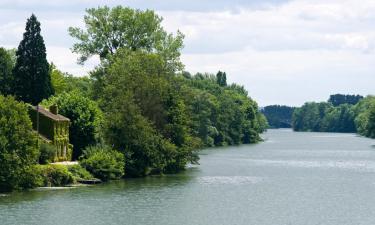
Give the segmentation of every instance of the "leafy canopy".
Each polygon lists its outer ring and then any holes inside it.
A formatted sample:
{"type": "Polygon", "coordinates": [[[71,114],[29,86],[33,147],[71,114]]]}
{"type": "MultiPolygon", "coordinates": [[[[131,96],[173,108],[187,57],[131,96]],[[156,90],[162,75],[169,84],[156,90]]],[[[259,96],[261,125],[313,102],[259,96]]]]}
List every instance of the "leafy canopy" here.
{"type": "Polygon", "coordinates": [[[0,95],[0,191],[10,191],[10,190],[23,187],[27,178],[26,173],[32,165],[36,163],[38,158],[38,151],[37,147],[36,136],[33,132],[31,122],[27,112],[27,107],[25,104],[18,102],[12,97],[5,97],[0,95]]]}
{"type": "Polygon", "coordinates": [[[118,6],[113,8],[105,7],[91,8],[86,10],[87,14],[84,18],[86,29],[74,27],[69,27],[69,34],[79,41],[73,45],[73,52],[80,54],[79,63],[84,63],[90,56],[97,55],[102,59],[108,59],[110,55],[114,55],[119,48],[122,48],[134,51],[140,50],[141,51],[158,53],[163,57],[171,68],[181,69],[182,65],[179,59],[180,55],[180,51],[183,46],[183,34],[178,31],[176,36],[167,33],[161,26],[162,18],[150,10],[141,11],[126,7],[118,6]]]}
{"type": "Polygon", "coordinates": [[[184,124],[186,117],[184,110],[184,105],[173,90],[172,81],[174,75],[166,69],[164,61],[160,55],[136,51],[122,50],[117,53],[115,59],[108,69],[103,81],[104,86],[100,101],[107,118],[112,118],[104,123],[105,140],[124,153],[126,157],[126,170],[128,175],[139,176],[146,175],[153,171],[166,172],[183,169],[187,161],[191,161],[193,157],[193,144],[187,144],[192,140],[184,124]]]}
{"type": "Polygon", "coordinates": [[[85,76],[81,77],[74,76],[68,73],[65,73],[61,71],[52,63],[51,62],[50,68],[50,72],[52,84],[56,95],[63,94],[61,93],[67,92],[76,91],[80,93],[86,97],[89,97],[91,94],[91,86],[92,80],[88,77],[85,76]]]}
{"type": "Polygon", "coordinates": [[[13,62],[12,57],[6,49],[0,47],[0,94],[6,95],[11,94],[13,82],[13,76],[12,72],[13,68],[13,62]]]}

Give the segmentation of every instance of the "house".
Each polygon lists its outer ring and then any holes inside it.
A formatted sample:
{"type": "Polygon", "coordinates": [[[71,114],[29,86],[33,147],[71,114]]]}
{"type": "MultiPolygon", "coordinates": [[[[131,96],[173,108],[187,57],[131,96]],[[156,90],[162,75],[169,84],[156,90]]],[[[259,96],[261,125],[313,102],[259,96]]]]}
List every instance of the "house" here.
{"type": "Polygon", "coordinates": [[[49,110],[46,109],[40,106],[39,107],[29,105],[29,114],[32,122],[33,128],[39,135],[42,140],[55,146],[56,150],[55,161],[67,161],[71,160],[73,146],[69,142],[69,132],[70,120],[62,115],[58,114],[58,110],[57,106],[51,106],[49,110]],[[37,125],[39,120],[39,126],[37,125]]]}

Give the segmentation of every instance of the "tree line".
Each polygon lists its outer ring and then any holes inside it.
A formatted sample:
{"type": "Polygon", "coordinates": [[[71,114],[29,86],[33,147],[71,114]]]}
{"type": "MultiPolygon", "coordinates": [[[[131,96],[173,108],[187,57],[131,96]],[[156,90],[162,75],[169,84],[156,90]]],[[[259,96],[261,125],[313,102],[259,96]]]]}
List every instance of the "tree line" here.
{"type": "Polygon", "coordinates": [[[28,19],[23,39],[16,51],[0,49],[0,104],[0,190],[11,190],[15,188],[24,188],[47,184],[54,185],[53,181],[59,180],[56,185],[72,181],[71,177],[90,177],[90,174],[101,179],[114,179],[124,176],[145,176],[150,174],[173,173],[183,170],[188,163],[198,163],[198,150],[205,147],[233,145],[258,142],[260,138],[259,134],[266,129],[267,121],[259,111],[257,103],[249,97],[243,86],[227,83],[227,74],[221,71],[216,74],[198,73],[193,75],[183,70],[184,66],[181,62],[180,58],[184,35],[179,31],[175,34],[167,33],[161,25],[162,18],[150,10],[139,10],[118,6],[113,8],[103,7],[87,9],[84,19],[85,29],[70,27],[68,32],[76,41],[72,51],[80,55],[78,62],[84,64],[89,57],[96,55],[100,57],[100,64],[88,76],[79,78],[61,71],[52,63],[46,61],[46,49],[40,31],[40,24],[34,14],[28,19]],[[41,145],[31,127],[31,123],[28,117],[26,103],[48,106],[57,105],[61,114],[71,119],[70,140],[73,145],[73,159],[80,161],[80,166],[66,169],[48,166],[35,168],[41,163],[50,161],[51,147],[41,145]],[[42,176],[37,176],[35,171],[39,171],[42,176]],[[56,174],[61,174],[57,180],[56,174]]]}
{"type": "Polygon", "coordinates": [[[368,96],[364,98],[358,95],[343,95],[337,94],[331,96],[327,102],[310,102],[306,103],[301,107],[295,109],[292,118],[292,126],[295,131],[333,132],[356,132],[367,137],[375,138],[375,100],[374,96],[368,96]]]}
{"type": "Polygon", "coordinates": [[[262,114],[263,113],[267,120],[270,128],[291,128],[292,126],[292,117],[295,107],[286,106],[278,105],[270,105],[261,109],[262,114]]]}

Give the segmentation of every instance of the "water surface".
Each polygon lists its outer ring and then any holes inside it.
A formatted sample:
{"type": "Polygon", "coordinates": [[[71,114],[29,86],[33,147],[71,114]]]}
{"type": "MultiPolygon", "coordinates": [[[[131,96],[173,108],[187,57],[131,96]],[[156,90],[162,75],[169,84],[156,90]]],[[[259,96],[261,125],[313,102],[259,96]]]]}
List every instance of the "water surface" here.
{"type": "Polygon", "coordinates": [[[118,224],[137,225],[141,224],[152,225],[244,225],[252,224],[259,225],[371,225],[375,224],[375,155],[374,140],[359,137],[354,134],[296,133],[286,130],[269,130],[264,136],[265,142],[259,144],[211,149],[202,152],[199,166],[193,167],[178,175],[125,180],[96,186],[54,190],[39,190],[0,196],[0,225],[26,224],[39,225],[68,225],[72,224],[89,225],[101,225],[118,224]]]}

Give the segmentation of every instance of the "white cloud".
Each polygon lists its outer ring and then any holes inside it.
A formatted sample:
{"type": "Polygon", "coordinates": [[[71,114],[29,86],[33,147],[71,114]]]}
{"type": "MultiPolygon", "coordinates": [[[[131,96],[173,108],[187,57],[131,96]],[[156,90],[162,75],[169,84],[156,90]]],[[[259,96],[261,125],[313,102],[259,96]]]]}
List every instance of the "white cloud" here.
{"type": "Polygon", "coordinates": [[[338,92],[345,92],[364,94],[375,94],[372,85],[375,80],[373,75],[375,71],[374,60],[375,30],[373,30],[375,15],[375,5],[373,1],[361,1],[361,5],[352,0],[344,1],[303,1],[295,1],[263,10],[243,9],[236,13],[228,11],[216,12],[199,12],[169,11],[160,13],[166,18],[165,25],[170,31],[180,28],[180,31],[194,34],[192,39],[187,35],[185,53],[183,57],[187,69],[194,72],[203,71],[215,72],[219,70],[226,70],[229,76],[229,80],[244,84],[251,94],[263,105],[275,103],[280,103],[298,105],[308,100],[326,100],[330,94],[338,92]]]}
{"type": "MultiPolygon", "coordinates": [[[[178,5],[175,1],[163,0],[150,1],[133,0],[128,2],[132,6],[142,8],[155,7],[164,18],[164,25],[168,31],[173,32],[179,29],[186,34],[185,47],[182,58],[187,70],[194,72],[215,72],[219,70],[225,70],[229,76],[228,80],[244,84],[254,98],[262,105],[275,103],[299,105],[308,100],[326,100],[329,94],[340,92],[344,93],[375,94],[373,88],[375,68],[375,29],[375,1],[371,0],[330,0],[305,0],[283,1],[276,0],[258,1],[237,0],[233,1],[218,0],[213,8],[212,1],[180,1],[178,5]]],[[[16,47],[22,36],[26,18],[34,11],[42,23],[42,32],[48,49],[48,58],[64,71],[79,75],[85,75],[99,60],[95,59],[83,67],[76,64],[77,55],[71,53],[69,49],[75,41],[67,33],[68,26],[81,26],[85,8],[103,4],[101,0],[51,1],[45,5],[43,0],[2,0],[0,6],[0,44],[16,47]],[[37,7],[32,5],[43,5],[43,7],[37,7]]],[[[108,4],[115,5],[123,2],[112,0],[108,4]]]]}

